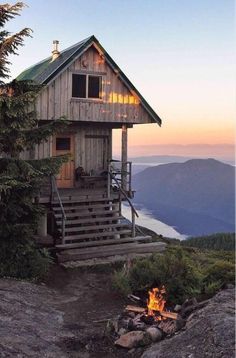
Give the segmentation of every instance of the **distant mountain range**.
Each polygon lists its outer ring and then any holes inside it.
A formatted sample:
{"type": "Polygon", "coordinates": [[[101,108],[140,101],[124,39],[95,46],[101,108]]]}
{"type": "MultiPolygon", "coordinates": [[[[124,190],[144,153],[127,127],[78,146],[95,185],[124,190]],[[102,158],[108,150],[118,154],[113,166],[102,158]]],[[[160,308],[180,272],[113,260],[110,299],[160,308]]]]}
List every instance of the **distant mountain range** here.
{"type": "Polygon", "coordinates": [[[133,185],[136,192],[134,201],[152,211],[154,217],[171,226],[174,226],[180,233],[190,235],[204,235],[219,232],[235,232],[235,168],[232,166],[213,159],[193,159],[182,163],[172,163],[149,167],[134,176],[133,181],[133,185]]]}
{"type": "Polygon", "coordinates": [[[173,162],[184,162],[188,160],[193,159],[192,157],[168,155],[154,155],[150,156],[146,156],[136,157],[131,158],[131,161],[134,163],[143,163],[145,164],[149,162],[150,163],[161,163],[163,164],[173,162]]]}
{"type": "MultiPolygon", "coordinates": [[[[183,163],[189,160],[194,159],[204,159],[202,158],[196,158],[187,156],[167,155],[154,155],[150,156],[143,156],[130,158],[130,162],[131,160],[133,164],[133,174],[136,174],[149,167],[152,166],[163,164],[176,163],[183,163]]],[[[225,158],[226,159],[214,157],[214,159],[218,160],[224,163],[232,165],[235,165],[235,161],[233,159],[225,158]]]]}
{"type": "Polygon", "coordinates": [[[155,155],[172,156],[173,152],[175,156],[183,156],[191,158],[213,158],[217,159],[221,161],[228,160],[235,160],[235,144],[188,144],[186,145],[176,144],[172,144],[156,145],[149,144],[141,145],[129,145],[129,155],[130,157],[155,155]]]}

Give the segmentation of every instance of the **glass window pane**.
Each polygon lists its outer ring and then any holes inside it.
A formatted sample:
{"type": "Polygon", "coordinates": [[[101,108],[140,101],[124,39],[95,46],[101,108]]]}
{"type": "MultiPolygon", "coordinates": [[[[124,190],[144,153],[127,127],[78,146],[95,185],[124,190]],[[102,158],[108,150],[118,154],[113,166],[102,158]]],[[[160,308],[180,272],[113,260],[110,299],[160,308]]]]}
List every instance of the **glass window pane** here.
{"type": "Polygon", "coordinates": [[[77,74],[73,74],[72,77],[72,97],[85,98],[86,98],[86,75],[77,74]]]}
{"type": "Polygon", "coordinates": [[[70,138],[66,137],[68,138],[56,138],[56,150],[70,150],[70,138]]]}
{"type": "Polygon", "coordinates": [[[89,76],[88,79],[88,98],[101,98],[101,76],[89,76]]]}

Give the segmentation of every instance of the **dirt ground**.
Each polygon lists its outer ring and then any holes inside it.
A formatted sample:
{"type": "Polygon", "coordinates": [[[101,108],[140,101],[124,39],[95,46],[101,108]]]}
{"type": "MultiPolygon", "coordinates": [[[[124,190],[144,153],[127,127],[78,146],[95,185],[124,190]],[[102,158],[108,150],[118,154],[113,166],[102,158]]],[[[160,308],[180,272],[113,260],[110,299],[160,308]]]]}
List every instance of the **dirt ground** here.
{"type": "Polygon", "coordinates": [[[127,301],[114,291],[111,280],[112,271],[107,268],[102,267],[95,269],[64,269],[56,264],[51,270],[50,274],[46,282],[46,286],[56,291],[61,298],[55,302],[55,307],[64,313],[64,327],[74,335],[65,339],[62,343],[62,349],[69,357],[78,358],[108,358],[139,357],[143,351],[128,352],[114,345],[114,341],[106,334],[106,328],[107,320],[114,318],[121,313],[127,301]]]}
{"type": "MultiPolygon", "coordinates": [[[[4,278],[0,278],[0,358],[7,358],[19,357],[26,358],[30,357],[41,358],[121,358],[125,357],[140,358],[144,349],[138,348],[131,352],[115,346],[113,337],[106,330],[107,320],[116,318],[128,302],[114,291],[111,280],[114,267],[98,267],[94,270],[74,269],[67,270],[54,265],[46,282],[37,284],[25,281],[4,278]]],[[[229,288],[221,291],[208,302],[205,308],[199,310],[190,315],[185,329],[180,334],[153,345],[145,354],[145,357],[182,357],[224,357],[230,358],[234,356],[234,288],[229,288]],[[205,349],[199,351],[199,345],[205,349]]]]}

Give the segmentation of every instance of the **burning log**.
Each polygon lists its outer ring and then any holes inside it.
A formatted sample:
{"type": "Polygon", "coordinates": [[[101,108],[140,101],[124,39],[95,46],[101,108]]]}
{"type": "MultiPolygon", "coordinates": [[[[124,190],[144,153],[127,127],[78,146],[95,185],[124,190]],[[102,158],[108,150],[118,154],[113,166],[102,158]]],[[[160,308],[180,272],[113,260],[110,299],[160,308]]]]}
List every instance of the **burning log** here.
{"type": "MultiPolygon", "coordinates": [[[[127,305],[125,308],[126,311],[128,311],[140,314],[144,314],[146,313],[146,309],[142,307],[130,305],[127,305]]],[[[178,319],[178,314],[173,312],[163,311],[157,311],[156,313],[165,318],[168,318],[176,320],[178,319]]]]}
{"type": "Polygon", "coordinates": [[[127,311],[129,311],[137,313],[145,313],[146,311],[146,309],[138,306],[128,305],[125,307],[126,312],[127,311]]]}
{"type": "Polygon", "coordinates": [[[162,317],[169,318],[175,320],[179,319],[178,318],[178,314],[173,312],[163,311],[161,311],[160,314],[162,317]]]}

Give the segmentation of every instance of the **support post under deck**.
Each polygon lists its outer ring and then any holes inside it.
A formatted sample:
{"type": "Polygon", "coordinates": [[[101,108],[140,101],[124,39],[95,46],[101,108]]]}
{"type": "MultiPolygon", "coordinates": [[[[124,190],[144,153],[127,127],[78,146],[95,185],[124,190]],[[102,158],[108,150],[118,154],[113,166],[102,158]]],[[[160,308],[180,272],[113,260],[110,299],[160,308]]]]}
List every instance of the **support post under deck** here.
{"type": "Polygon", "coordinates": [[[127,162],[128,158],[127,151],[127,147],[128,135],[127,126],[128,125],[124,124],[122,126],[122,151],[121,155],[122,165],[121,171],[122,169],[121,178],[122,189],[126,192],[127,190],[127,162]]]}

